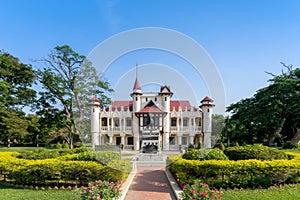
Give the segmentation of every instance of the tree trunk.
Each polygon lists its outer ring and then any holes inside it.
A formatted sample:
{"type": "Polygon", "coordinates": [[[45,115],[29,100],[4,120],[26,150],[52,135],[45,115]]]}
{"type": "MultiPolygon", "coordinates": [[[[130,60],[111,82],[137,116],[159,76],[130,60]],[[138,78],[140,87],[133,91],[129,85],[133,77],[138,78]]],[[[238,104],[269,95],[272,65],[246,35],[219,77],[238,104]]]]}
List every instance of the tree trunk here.
{"type": "Polygon", "coordinates": [[[284,125],[286,118],[283,118],[279,126],[275,128],[275,131],[269,136],[267,144],[268,146],[272,146],[276,138],[276,135],[279,135],[281,133],[283,125],[284,125]]]}

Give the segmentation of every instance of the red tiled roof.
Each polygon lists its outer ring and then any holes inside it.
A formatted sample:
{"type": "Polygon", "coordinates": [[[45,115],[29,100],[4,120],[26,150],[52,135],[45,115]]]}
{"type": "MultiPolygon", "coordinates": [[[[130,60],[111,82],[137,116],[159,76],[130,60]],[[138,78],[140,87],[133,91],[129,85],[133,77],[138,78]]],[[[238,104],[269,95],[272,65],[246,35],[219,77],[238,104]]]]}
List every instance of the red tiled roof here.
{"type": "Polygon", "coordinates": [[[195,107],[193,107],[191,106],[189,101],[187,100],[172,100],[174,101],[170,101],[170,111],[173,111],[173,108],[175,108],[175,111],[178,111],[180,106],[183,111],[187,109],[188,111],[195,110],[193,111],[199,110],[195,107]]]}
{"type": "Polygon", "coordinates": [[[95,101],[93,102],[97,101],[95,102],[100,102],[100,99],[95,96],[94,97],[89,100],[91,101],[95,101]]]}
{"type": "Polygon", "coordinates": [[[212,102],[214,101],[209,97],[207,95],[201,102],[201,103],[205,101],[212,102]]]}
{"type": "MultiPolygon", "coordinates": [[[[170,111],[172,111],[174,107],[176,111],[178,111],[180,106],[182,110],[186,110],[187,109],[188,111],[193,110],[195,111],[199,109],[198,108],[191,106],[188,100],[171,100],[170,103],[170,111]]],[[[129,108],[130,111],[132,111],[132,104],[133,104],[131,100],[129,101],[114,101],[112,104],[112,110],[116,110],[116,109],[120,111],[122,106],[123,106],[125,111],[126,110],[129,108]]],[[[152,109],[148,108],[147,107],[148,111],[152,109]]]]}
{"type": "MultiPolygon", "coordinates": [[[[132,101],[128,101],[124,100],[126,101],[114,101],[112,104],[112,110],[115,111],[117,109],[119,112],[121,109],[122,106],[126,112],[129,108],[129,111],[132,111],[132,101]]],[[[106,110],[108,110],[107,108],[106,110]]]]}
{"type": "Polygon", "coordinates": [[[158,106],[155,105],[153,101],[150,101],[145,107],[138,112],[136,113],[165,113],[165,112],[161,110],[158,106]]]}

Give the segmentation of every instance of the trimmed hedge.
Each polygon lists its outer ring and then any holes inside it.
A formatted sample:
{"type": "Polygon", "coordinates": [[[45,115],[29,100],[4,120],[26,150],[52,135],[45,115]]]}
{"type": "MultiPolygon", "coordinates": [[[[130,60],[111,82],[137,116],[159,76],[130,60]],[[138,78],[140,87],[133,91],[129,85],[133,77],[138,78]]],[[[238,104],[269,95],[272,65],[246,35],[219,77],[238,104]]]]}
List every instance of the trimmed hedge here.
{"type": "Polygon", "coordinates": [[[223,151],[217,148],[215,149],[191,149],[186,152],[182,155],[183,158],[189,160],[228,160],[228,158],[223,152],[223,151]]]}
{"type": "Polygon", "coordinates": [[[229,158],[229,160],[246,160],[250,159],[265,160],[273,160],[284,159],[288,159],[288,155],[283,152],[277,149],[271,148],[262,145],[258,145],[250,146],[252,145],[248,145],[246,146],[230,147],[225,149],[224,152],[229,158]]]}
{"type": "Polygon", "coordinates": [[[0,168],[1,174],[5,176],[12,181],[18,184],[44,185],[55,182],[59,184],[61,180],[66,183],[70,182],[82,184],[86,184],[91,181],[95,181],[97,180],[118,182],[126,179],[132,167],[130,162],[122,161],[120,160],[118,165],[128,170],[118,170],[118,168],[113,168],[110,166],[105,166],[96,162],[88,161],[66,161],[58,159],[31,160],[21,159],[17,159],[18,153],[6,152],[0,152],[0,168]]]}
{"type": "Polygon", "coordinates": [[[169,167],[170,170],[181,185],[192,184],[194,180],[199,179],[213,187],[218,188],[253,187],[253,188],[261,186],[266,187],[273,185],[285,183],[300,183],[300,155],[289,153],[289,156],[294,158],[291,160],[275,160],[271,161],[251,160],[229,161],[205,160],[207,161],[191,160],[187,160],[182,158],[170,157],[168,162],[171,163],[169,167]]]}

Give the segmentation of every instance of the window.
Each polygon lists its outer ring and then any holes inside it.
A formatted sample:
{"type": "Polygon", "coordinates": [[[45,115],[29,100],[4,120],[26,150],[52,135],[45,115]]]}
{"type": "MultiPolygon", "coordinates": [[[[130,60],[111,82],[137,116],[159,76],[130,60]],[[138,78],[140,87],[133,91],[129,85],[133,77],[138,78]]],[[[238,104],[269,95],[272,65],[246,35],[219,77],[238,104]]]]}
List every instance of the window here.
{"type": "Polygon", "coordinates": [[[157,98],[155,96],[155,101],[157,101],[157,98]]]}
{"type": "Polygon", "coordinates": [[[133,137],[127,137],[127,145],[133,145],[133,137]]]}
{"type": "Polygon", "coordinates": [[[131,118],[126,118],[126,125],[127,127],[131,127],[132,126],[132,122],[131,118]]]}
{"type": "Polygon", "coordinates": [[[145,99],[146,103],[148,100],[147,96],[145,99]]]}
{"type": "Polygon", "coordinates": [[[138,97],[136,97],[135,100],[138,101],[138,97]]]}
{"type": "Polygon", "coordinates": [[[119,127],[120,126],[120,122],[119,118],[114,118],[114,125],[115,127],[119,127]]]}
{"type": "Polygon", "coordinates": [[[159,126],[159,116],[156,116],[152,119],[154,119],[154,126],[159,126]]]}
{"type": "Polygon", "coordinates": [[[177,126],[177,118],[171,118],[171,126],[177,126]]]}
{"type": "Polygon", "coordinates": [[[182,145],[187,145],[187,137],[182,137],[182,145]]]}
{"type": "Polygon", "coordinates": [[[95,112],[95,109],[93,107],[93,112],[95,112]]]}
{"type": "Polygon", "coordinates": [[[165,101],[167,101],[167,97],[165,97],[165,101]]]}
{"type": "Polygon", "coordinates": [[[108,122],[107,124],[107,118],[102,118],[101,121],[101,125],[103,126],[107,126],[108,122]]]}
{"type": "Polygon", "coordinates": [[[170,137],[169,140],[169,144],[171,145],[175,145],[175,137],[170,137]]]}
{"type": "Polygon", "coordinates": [[[210,112],[210,109],[207,109],[207,112],[210,112]]]}
{"type": "Polygon", "coordinates": [[[188,126],[188,118],[184,118],[183,121],[183,126],[188,126]]]}
{"type": "Polygon", "coordinates": [[[121,137],[116,137],[116,144],[117,146],[121,144],[121,137]]]}
{"type": "Polygon", "coordinates": [[[201,126],[201,118],[195,118],[196,127],[197,126],[201,126]]]}
{"type": "Polygon", "coordinates": [[[148,126],[150,123],[150,116],[148,115],[144,115],[143,120],[143,126],[148,126]]]}

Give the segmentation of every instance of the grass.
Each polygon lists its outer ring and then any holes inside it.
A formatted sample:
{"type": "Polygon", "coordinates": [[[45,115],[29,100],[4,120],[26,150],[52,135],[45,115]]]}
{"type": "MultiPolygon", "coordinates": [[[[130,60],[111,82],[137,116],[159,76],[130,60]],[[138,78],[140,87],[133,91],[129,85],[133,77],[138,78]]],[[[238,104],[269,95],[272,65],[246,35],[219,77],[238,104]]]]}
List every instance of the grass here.
{"type": "Polygon", "coordinates": [[[7,186],[0,185],[0,191],[1,195],[0,196],[0,200],[8,200],[6,199],[13,200],[63,200],[80,200],[79,196],[75,194],[73,190],[39,190],[29,189],[11,188],[7,186]]]}
{"type": "Polygon", "coordinates": [[[274,187],[267,189],[243,190],[225,190],[223,195],[223,199],[226,200],[299,200],[300,198],[300,184],[295,184],[297,185],[289,185],[278,188],[274,188],[274,187]]]}

